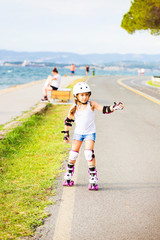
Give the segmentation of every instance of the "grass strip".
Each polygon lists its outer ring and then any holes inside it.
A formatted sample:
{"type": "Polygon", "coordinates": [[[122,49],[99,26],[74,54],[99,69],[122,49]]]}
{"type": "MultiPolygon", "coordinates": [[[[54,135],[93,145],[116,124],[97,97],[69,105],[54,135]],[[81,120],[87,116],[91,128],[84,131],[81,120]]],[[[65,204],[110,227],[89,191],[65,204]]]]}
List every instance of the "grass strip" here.
{"type": "Polygon", "coordinates": [[[32,235],[36,227],[43,223],[43,219],[48,216],[44,209],[49,203],[48,197],[55,194],[55,190],[52,186],[54,181],[61,171],[61,166],[68,152],[69,145],[65,145],[62,140],[61,130],[63,129],[64,119],[68,111],[69,106],[57,105],[58,106],[49,107],[47,113],[39,116],[35,115],[30,118],[19,127],[18,127],[8,134],[7,138],[1,141],[0,146],[0,154],[1,158],[0,167],[0,213],[0,239],[18,239],[18,237],[32,235]]]}
{"type": "Polygon", "coordinates": [[[156,83],[158,84],[153,83],[151,79],[150,81],[147,81],[147,85],[148,84],[155,87],[160,87],[160,84],[156,83]]]}
{"type": "MultiPolygon", "coordinates": [[[[40,115],[34,115],[25,121],[19,126],[9,133],[6,138],[0,141],[0,240],[17,239],[21,239],[21,237],[32,236],[36,228],[43,223],[43,220],[49,215],[44,210],[46,206],[53,203],[49,199],[49,197],[55,195],[56,191],[56,179],[62,171],[62,163],[68,156],[68,151],[70,147],[70,144],[64,144],[62,140],[64,135],[60,134],[64,127],[64,119],[68,112],[70,105],[59,105],[53,106],[49,104],[47,112],[40,115]]],[[[72,88],[75,83],[83,79],[74,81],[69,87],[72,88]]]]}

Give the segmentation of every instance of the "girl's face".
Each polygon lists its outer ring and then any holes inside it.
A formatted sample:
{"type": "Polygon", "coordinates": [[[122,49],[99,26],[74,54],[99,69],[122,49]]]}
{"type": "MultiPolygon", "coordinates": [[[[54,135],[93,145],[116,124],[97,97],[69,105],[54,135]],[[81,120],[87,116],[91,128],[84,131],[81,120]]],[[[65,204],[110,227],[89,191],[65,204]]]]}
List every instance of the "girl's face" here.
{"type": "Polygon", "coordinates": [[[57,73],[53,71],[52,72],[52,73],[54,77],[57,73]]]}
{"type": "Polygon", "coordinates": [[[88,92],[86,93],[80,93],[77,95],[78,99],[81,103],[85,103],[88,102],[90,96],[88,92]]]}

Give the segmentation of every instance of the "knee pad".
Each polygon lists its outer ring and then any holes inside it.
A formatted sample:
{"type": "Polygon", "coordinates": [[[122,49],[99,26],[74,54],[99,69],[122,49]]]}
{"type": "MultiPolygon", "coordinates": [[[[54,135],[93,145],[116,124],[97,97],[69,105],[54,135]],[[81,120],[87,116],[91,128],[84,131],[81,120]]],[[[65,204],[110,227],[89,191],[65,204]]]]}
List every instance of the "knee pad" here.
{"type": "Polygon", "coordinates": [[[72,149],[69,153],[69,160],[73,161],[77,161],[76,160],[78,156],[79,152],[77,152],[73,150],[72,149]]]}
{"type": "Polygon", "coordinates": [[[87,161],[92,161],[93,159],[94,157],[95,159],[94,150],[84,150],[84,154],[87,161]]]}

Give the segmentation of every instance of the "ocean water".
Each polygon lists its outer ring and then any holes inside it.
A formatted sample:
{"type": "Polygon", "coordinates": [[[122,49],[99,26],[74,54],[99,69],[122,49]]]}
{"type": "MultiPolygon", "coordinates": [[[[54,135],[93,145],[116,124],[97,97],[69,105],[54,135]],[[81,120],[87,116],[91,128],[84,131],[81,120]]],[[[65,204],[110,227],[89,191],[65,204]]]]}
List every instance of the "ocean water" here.
{"type": "MultiPolygon", "coordinates": [[[[42,79],[46,79],[48,75],[52,74],[51,72],[53,68],[54,67],[31,67],[11,66],[0,66],[0,89],[4,89],[13,86],[28,83],[34,81],[38,81],[42,79]]],[[[95,69],[95,75],[137,75],[137,71],[134,69],[125,70],[117,71],[109,71],[101,69],[95,69]]],[[[61,76],[64,76],[66,73],[69,77],[70,75],[70,70],[67,68],[59,67],[58,70],[61,76]]],[[[85,70],[86,69],[76,68],[75,75],[80,76],[84,76],[86,75],[85,70]]],[[[145,75],[149,76],[156,75],[160,75],[160,71],[158,72],[159,71],[154,72],[150,70],[145,71],[145,75]]],[[[93,75],[92,74],[93,69],[90,69],[89,75],[93,75]]]]}

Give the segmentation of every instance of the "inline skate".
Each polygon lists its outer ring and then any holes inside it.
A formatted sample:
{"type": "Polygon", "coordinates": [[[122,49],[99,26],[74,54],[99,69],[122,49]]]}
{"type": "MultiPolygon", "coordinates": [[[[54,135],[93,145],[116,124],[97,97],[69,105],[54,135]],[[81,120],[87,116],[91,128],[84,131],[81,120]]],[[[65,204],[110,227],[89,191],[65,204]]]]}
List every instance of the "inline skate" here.
{"type": "Polygon", "coordinates": [[[74,170],[74,165],[69,163],[66,169],[67,170],[64,176],[64,179],[63,186],[73,186],[74,185],[74,181],[72,180],[71,180],[73,176],[74,170]]]}
{"type": "Polygon", "coordinates": [[[88,189],[91,190],[98,190],[98,185],[97,170],[94,168],[96,167],[90,167],[88,172],[89,174],[89,182],[88,189]]]}

